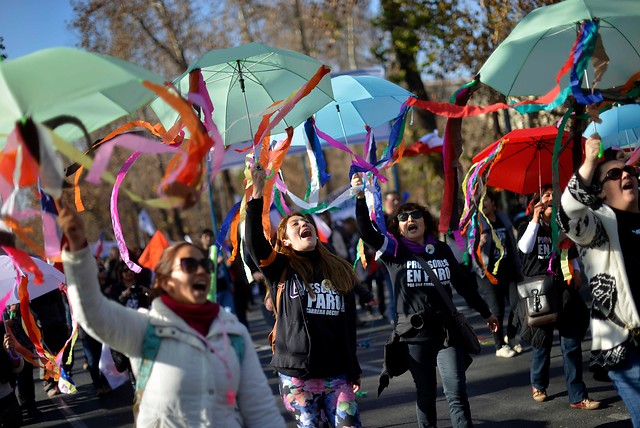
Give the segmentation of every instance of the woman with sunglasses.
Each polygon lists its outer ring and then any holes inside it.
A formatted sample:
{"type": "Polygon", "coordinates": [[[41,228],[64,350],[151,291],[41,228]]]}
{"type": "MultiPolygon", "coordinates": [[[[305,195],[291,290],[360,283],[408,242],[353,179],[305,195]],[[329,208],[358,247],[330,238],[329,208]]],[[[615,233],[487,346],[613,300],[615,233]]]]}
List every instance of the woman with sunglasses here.
{"type": "Polygon", "coordinates": [[[451,285],[464,297],[468,304],[486,320],[492,331],[497,331],[498,322],[478,293],[477,289],[469,283],[448,245],[436,238],[437,229],[434,219],[424,207],[413,203],[405,203],[399,207],[389,226],[389,232],[394,236],[397,246],[394,252],[389,238],[378,231],[371,222],[364,196],[361,177],[356,173],[351,180],[352,188],[357,191],[356,206],[356,216],[362,240],[380,254],[380,260],[388,269],[394,290],[398,323],[394,329],[399,341],[406,344],[408,350],[405,360],[416,384],[417,394],[416,410],[419,427],[433,427],[437,425],[436,402],[436,366],[439,372],[449,407],[453,427],[472,427],[470,406],[467,395],[465,371],[471,359],[456,340],[457,330],[450,322],[453,316],[419,261],[421,257],[430,267],[451,296],[451,285]]]}
{"type": "Polygon", "coordinates": [[[581,246],[584,267],[593,299],[591,314],[592,349],[590,365],[595,368],[608,370],[609,377],[629,410],[634,427],[640,427],[640,254],[640,214],[638,194],[638,173],[636,168],[617,158],[616,154],[607,149],[603,160],[599,159],[600,137],[596,134],[585,141],[585,158],[577,172],[570,180],[567,188],[562,196],[558,219],[561,227],[569,237],[581,246]]]}
{"type": "MultiPolygon", "coordinates": [[[[540,195],[535,195],[531,200],[527,211],[531,216],[530,222],[521,224],[518,231],[518,247],[521,256],[524,276],[528,278],[541,277],[551,287],[557,311],[557,321],[534,327],[529,326],[522,306],[520,310],[521,338],[532,345],[530,371],[530,378],[532,398],[537,402],[547,401],[547,390],[550,380],[551,353],[555,329],[558,330],[568,397],[571,408],[593,410],[600,407],[600,402],[590,399],[583,379],[582,354],[582,342],[588,327],[588,309],[578,291],[581,284],[580,268],[577,260],[578,254],[574,245],[567,246],[558,254],[552,257],[552,211],[553,187],[549,184],[541,186],[540,195]],[[568,270],[568,263],[574,268],[570,283],[565,282],[563,271],[568,270]],[[565,251],[567,263],[563,269],[563,263],[565,251]]],[[[564,240],[570,243],[562,234],[557,238],[559,243],[564,240]]]]}
{"type": "Polygon", "coordinates": [[[250,337],[245,327],[233,316],[207,300],[213,264],[197,246],[186,242],[178,242],[165,249],[155,269],[155,280],[152,291],[156,296],[149,310],[128,308],[106,298],[100,291],[96,264],[86,239],[82,220],[73,209],[58,203],[58,222],[69,241],[62,255],[71,304],[80,324],[89,334],[128,356],[138,383],[135,408],[139,409],[136,423],[138,427],[157,426],[194,427],[284,427],[284,421],[278,410],[250,337]]]}
{"type": "Polygon", "coordinates": [[[331,427],[362,427],[355,393],[359,390],[361,370],[356,355],[356,315],[354,287],[358,280],[351,265],[343,259],[333,254],[319,241],[315,227],[300,213],[291,213],[281,220],[277,228],[275,248],[267,241],[262,221],[263,197],[266,175],[262,167],[258,163],[251,168],[253,183],[253,199],[247,203],[246,228],[246,242],[251,255],[267,282],[276,314],[275,346],[271,363],[278,373],[280,391],[285,408],[294,415],[298,427],[321,427],[321,412],[323,410],[331,427]]]}

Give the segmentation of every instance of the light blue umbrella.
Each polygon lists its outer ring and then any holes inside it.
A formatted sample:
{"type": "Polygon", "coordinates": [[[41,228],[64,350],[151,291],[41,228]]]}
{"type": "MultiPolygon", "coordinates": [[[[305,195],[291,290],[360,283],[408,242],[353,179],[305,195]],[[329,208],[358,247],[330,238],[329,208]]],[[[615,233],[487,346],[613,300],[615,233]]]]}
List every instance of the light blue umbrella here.
{"type": "Polygon", "coordinates": [[[614,148],[620,149],[637,147],[640,136],[640,105],[634,104],[629,104],[608,110],[600,115],[601,124],[590,123],[582,135],[587,138],[597,132],[602,139],[603,149],[614,148]]]}
{"type": "Polygon", "coordinates": [[[318,129],[338,140],[344,139],[349,144],[349,138],[362,135],[366,133],[365,125],[375,128],[386,124],[396,117],[402,104],[410,97],[414,96],[411,92],[385,79],[373,76],[349,76],[344,75],[333,77],[331,81],[335,101],[328,104],[315,114],[315,119],[318,129]]]}

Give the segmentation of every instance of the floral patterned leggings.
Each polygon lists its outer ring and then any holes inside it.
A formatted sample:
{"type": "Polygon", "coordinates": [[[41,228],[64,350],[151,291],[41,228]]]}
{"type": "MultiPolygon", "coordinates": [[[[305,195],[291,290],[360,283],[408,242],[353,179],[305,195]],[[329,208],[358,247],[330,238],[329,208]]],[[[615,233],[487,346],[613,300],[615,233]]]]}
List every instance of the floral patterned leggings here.
{"type": "Polygon", "coordinates": [[[298,428],[312,428],[321,426],[321,411],[323,411],[331,427],[342,428],[362,428],[358,407],[352,385],[345,376],[341,376],[322,379],[302,379],[279,374],[280,380],[279,384],[280,392],[285,408],[295,415],[298,428]]]}

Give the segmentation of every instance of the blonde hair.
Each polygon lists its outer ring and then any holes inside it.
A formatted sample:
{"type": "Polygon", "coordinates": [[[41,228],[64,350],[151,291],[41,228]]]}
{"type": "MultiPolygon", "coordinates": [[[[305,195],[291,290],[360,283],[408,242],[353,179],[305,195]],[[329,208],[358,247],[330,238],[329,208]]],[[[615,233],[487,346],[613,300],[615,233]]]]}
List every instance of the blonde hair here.
{"type": "MultiPolygon", "coordinates": [[[[342,295],[345,295],[352,291],[355,283],[359,281],[352,266],[345,260],[333,254],[318,240],[316,246],[320,256],[319,260],[322,276],[331,282],[333,289],[342,295]]],[[[313,295],[313,293],[309,286],[309,280],[313,274],[313,264],[308,258],[300,256],[291,247],[285,246],[283,242],[287,237],[286,232],[288,220],[295,216],[306,218],[301,212],[295,212],[288,215],[281,220],[277,228],[275,250],[285,255],[289,258],[291,267],[300,277],[308,291],[313,295]]]]}

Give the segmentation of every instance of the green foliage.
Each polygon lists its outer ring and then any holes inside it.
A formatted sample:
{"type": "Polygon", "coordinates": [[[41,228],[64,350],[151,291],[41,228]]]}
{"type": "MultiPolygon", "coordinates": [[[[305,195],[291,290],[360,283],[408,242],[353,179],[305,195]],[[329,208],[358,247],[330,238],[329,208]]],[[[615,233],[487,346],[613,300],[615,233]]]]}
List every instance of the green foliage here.
{"type": "Polygon", "coordinates": [[[7,57],[5,53],[6,46],[5,48],[4,43],[3,37],[0,36],[0,61],[5,60],[7,57]]]}

